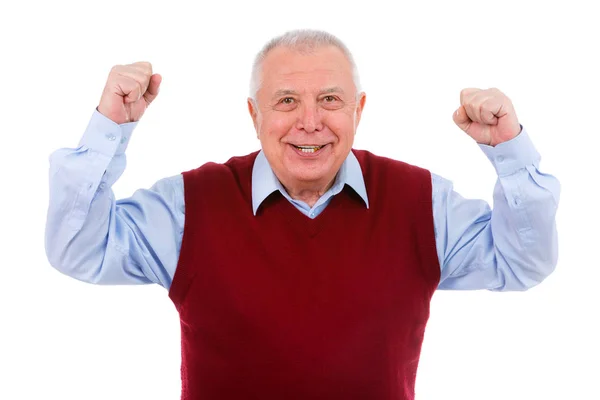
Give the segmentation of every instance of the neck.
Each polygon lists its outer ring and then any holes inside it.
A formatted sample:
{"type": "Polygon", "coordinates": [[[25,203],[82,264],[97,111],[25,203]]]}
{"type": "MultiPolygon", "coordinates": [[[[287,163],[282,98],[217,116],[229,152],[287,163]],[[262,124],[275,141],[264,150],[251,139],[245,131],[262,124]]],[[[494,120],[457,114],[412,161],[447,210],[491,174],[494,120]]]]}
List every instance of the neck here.
{"type": "Polygon", "coordinates": [[[282,184],[286,191],[293,199],[302,201],[309,205],[312,208],[323,194],[332,187],[335,180],[336,174],[334,177],[325,184],[318,184],[304,185],[300,186],[286,185],[283,181],[282,184]]]}

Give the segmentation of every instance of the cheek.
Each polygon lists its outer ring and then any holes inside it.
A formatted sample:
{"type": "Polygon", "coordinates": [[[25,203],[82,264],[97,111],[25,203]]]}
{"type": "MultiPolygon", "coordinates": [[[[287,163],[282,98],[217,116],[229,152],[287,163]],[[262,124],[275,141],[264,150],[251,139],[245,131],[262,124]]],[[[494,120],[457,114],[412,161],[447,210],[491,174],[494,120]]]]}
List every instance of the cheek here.
{"type": "Polygon", "coordinates": [[[292,117],[284,114],[279,116],[276,118],[269,118],[264,120],[261,128],[261,133],[267,136],[271,140],[279,140],[292,130],[294,123],[295,119],[292,117]]]}
{"type": "Polygon", "coordinates": [[[341,142],[346,142],[354,136],[354,122],[352,118],[345,114],[332,114],[328,118],[324,119],[324,123],[329,129],[338,139],[341,142]]]}

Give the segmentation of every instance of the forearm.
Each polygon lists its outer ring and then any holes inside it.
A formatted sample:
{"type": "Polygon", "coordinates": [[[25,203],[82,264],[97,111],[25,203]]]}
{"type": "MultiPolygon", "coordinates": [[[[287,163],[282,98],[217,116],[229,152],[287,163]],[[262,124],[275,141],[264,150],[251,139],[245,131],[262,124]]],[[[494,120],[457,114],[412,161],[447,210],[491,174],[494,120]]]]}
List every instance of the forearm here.
{"type": "Polygon", "coordinates": [[[555,219],[558,205],[560,186],[557,179],[550,175],[541,173],[535,165],[530,165],[511,176],[499,178],[494,191],[494,210],[492,214],[491,227],[495,249],[495,255],[498,273],[498,285],[491,290],[523,290],[536,285],[552,273],[556,266],[558,255],[558,238],[555,219]]]}

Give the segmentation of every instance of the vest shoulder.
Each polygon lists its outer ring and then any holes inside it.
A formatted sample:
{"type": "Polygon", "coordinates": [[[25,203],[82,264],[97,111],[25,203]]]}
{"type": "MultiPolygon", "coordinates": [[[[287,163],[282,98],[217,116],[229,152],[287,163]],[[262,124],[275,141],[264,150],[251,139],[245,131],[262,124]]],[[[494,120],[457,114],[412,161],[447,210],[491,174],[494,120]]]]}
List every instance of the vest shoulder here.
{"type": "Polygon", "coordinates": [[[244,156],[236,156],[223,163],[208,162],[197,168],[182,173],[184,182],[184,188],[186,196],[186,203],[191,202],[205,201],[214,204],[224,204],[241,194],[243,201],[249,203],[251,198],[251,188],[252,172],[255,159],[259,152],[257,151],[244,156]]]}
{"type": "Polygon", "coordinates": [[[199,177],[217,176],[225,174],[228,175],[234,174],[235,175],[244,175],[250,173],[257,155],[260,151],[256,151],[249,154],[241,156],[234,156],[224,163],[208,162],[194,169],[183,172],[184,177],[190,178],[199,177]]]}

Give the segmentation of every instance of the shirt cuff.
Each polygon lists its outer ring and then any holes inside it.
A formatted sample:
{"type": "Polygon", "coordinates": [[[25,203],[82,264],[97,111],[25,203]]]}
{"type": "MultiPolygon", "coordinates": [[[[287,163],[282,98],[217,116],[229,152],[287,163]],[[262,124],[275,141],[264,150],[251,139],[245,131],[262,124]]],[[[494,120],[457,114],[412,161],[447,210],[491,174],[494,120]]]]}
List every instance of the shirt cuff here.
{"type": "Polygon", "coordinates": [[[514,138],[510,140],[494,146],[479,144],[479,146],[493,165],[499,177],[510,175],[524,168],[528,165],[533,165],[538,166],[540,159],[540,155],[535,148],[525,129],[522,126],[522,131],[514,138]]]}
{"type": "Polygon", "coordinates": [[[111,157],[120,154],[124,153],[130,140],[131,135],[138,123],[137,121],[122,124],[118,124],[108,118],[95,109],[83,136],[80,141],[79,144],[111,157]]]}

